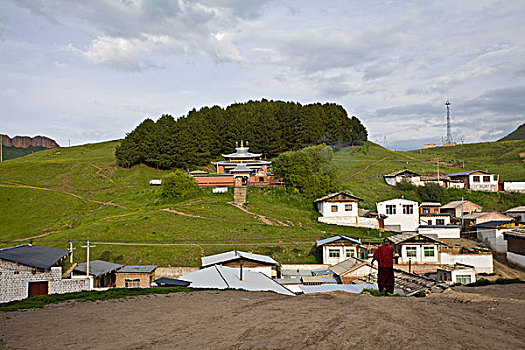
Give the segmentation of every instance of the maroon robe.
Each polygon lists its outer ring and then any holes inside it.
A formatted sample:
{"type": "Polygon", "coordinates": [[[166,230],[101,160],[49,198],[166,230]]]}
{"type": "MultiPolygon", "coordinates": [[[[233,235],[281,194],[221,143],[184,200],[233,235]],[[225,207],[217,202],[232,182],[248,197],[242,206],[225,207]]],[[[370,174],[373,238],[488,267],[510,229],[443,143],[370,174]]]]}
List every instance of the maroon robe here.
{"type": "Polygon", "coordinates": [[[393,258],[394,248],[387,245],[383,245],[378,248],[374,254],[374,259],[378,261],[379,266],[378,273],[378,283],[379,291],[382,292],[385,290],[392,295],[394,292],[394,281],[393,262],[393,258]]]}

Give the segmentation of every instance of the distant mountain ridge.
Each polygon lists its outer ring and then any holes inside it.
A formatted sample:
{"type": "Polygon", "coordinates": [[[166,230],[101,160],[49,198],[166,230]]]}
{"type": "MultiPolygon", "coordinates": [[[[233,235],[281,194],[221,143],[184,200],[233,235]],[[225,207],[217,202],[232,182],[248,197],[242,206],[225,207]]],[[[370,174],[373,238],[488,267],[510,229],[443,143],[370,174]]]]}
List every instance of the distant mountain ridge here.
{"type": "Polygon", "coordinates": [[[25,136],[15,136],[13,139],[6,135],[2,135],[2,145],[5,147],[15,147],[19,148],[38,147],[42,147],[47,149],[51,149],[55,148],[60,147],[55,141],[47,137],[43,136],[37,136],[33,137],[25,136]]]}
{"type": "Polygon", "coordinates": [[[499,140],[497,141],[502,141],[521,140],[525,140],[525,123],[523,124],[522,124],[515,130],[506,136],[502,138],[499,140]]]}

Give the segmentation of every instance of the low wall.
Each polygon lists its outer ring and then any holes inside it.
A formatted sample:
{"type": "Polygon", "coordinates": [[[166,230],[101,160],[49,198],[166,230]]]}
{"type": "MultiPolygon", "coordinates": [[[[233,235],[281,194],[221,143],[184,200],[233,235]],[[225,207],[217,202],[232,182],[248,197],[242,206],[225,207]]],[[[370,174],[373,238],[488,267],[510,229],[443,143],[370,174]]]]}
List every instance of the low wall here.
{"type": "Polygon", "coordinates": [[[451,254],[443,252],[440,255],[440,264],[453,265],[456,263],[461,263],[475,267],[476,273],[494,273],[493,264],[493,258],[492,254],[451,254]]]}
{"type": "Polygon", "coordinates": [[[501,230],[494,229],[490,230],[483,230],[477,232],[477,238],[494,251],[501,253],[506,253],[508,245],[506,240],[504,240],[503,233],[499,231],[509,231],[511,230],[501,230]]]}
{"type": "Polygon", "coordinates": [[[521,192],[525,192],[525,182],[504,182],[504,191],[510,191],[521,192]]]}
{"type": "Polygon", "coordinates": [[[200,269],[199,267],[157,267],[154,274],[154,279],[157,279],[162,277],[178,279],[180,276],[196,271],[200,269]]]}
{"type": "Polygon", "coordinates": [[[514,264],[518,265],[522,267],[525,267],[525,256],[523,255],[518,254],[510,252],[507,252],[506,256],[508,261],[514,264]]]}
{"type": "Polygon", "coordinates": [[[379,224],[378,220],[374,218],[356,217],[351,217],[336,216],[332,217],[319,217],[317,221],[328,224],[333,224],[343,226],[365,227],[368,228],[379,229],[379,224]]]}

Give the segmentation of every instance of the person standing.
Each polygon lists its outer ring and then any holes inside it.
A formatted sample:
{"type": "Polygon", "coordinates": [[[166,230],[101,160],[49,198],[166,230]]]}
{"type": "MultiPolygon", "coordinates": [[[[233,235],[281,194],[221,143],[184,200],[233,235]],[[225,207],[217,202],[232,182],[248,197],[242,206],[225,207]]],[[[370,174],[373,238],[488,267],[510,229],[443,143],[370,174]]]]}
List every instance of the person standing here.
{"type": "Polygon", "coordinates": [[[385,238],[382,245],[377,249],[373,256],[372,264],[373,266],[374,261],[378,261],[378,284],[379,290],[383,296],[387,293],[394,294],[394,279],[393,262],[394,248],[389,245],[389,240],[385,238]]]}

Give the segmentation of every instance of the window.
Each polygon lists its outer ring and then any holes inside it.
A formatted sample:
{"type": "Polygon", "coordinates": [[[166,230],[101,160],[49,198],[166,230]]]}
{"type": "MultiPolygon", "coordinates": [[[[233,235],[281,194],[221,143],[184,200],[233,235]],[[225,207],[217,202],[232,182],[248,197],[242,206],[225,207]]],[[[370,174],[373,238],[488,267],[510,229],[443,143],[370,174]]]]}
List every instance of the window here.
{"type": "Polygon", "coordinates": [[[403,214],[407,214],[408,215],[413,214],[413,205],[403,205],[403,214]]]}
{"type": "Polygon", "coordinates": [[[352,211],[352,204],[345,204],[345,211],[352,211]]]}
{"type": "Polygon", "coordinates": [[[340,256],[340,250],[338,249],[329,249],[329,257],[334,258],[339,258],[340,256]]]}
{"type": "Polygon", "coordinates": [[[388,215],[392,215],[396,214],[396,206],[394,205],[386,205],[386,214],[388,215]]]}
{"type": "Polygon", "coordinates": [[[468,284],[471,283],[471,276],[469,275],[456,275],[456,283],[464,284],[468,284]]]}
{"type": "Polygon", "coordinates": [[[356,256],[355,249],[351,248],[347,248],[346,250],[345,248],[345,257],[347,258],[354,257],[356,256]]]}
{"type": "Polygon", "coordinates": [[[436,225],[445,225],[445,220],[443,219],[436,219],[436,225]]]}
{"type": "Polygon", "coordinates": [[[480,176],[473,176],[473,182],[480,182],[480,176]]]}
{"type": "Polygon", "coordinates": [[[417,255],[417,247],[409,246],[407,246],[406,249],[406,256],[409,257],[416,257],[417,255]]]}
{"type": "Polygon", "coordinates": [[[430,213],[430,209],[428,208],[423,208],[422,211],[423,214],[427,214],[430,213]]]}
{"type": "Polygon", "coordinates": [[[338,208],[337,205],[332,205],[331,208],[331,212],[338,212],[338,208]]]}
{"type": "Polygon", "coordinates": [[[424,256],[427,257],[434,257],[435,255],[435,251],[434,247],[428,246],[427,246],[423,248],[424,250],[424,256]]]}
{"type": "Polygon", "coordinates": [[[432,225],[432,221],[430,218],[428,221],[428,225],[432,225]]]}
{"type": "Polygon", "coordinates": [[[140,279],[132,279],[129,278],[125,279],[125,287],[128,288],[136,288],[140,287],[140,279]]]}
{"type": "Polygon", "coordinates": [[[490,176],[483,176],[483,182],[488,183],[486,182],[490,182],[490,176]]]}
{"type": "Polygon", "coordinates": [[[264,177],[259,177],[259,182],[264,182],[264,177]]]}

